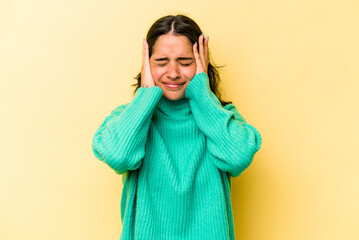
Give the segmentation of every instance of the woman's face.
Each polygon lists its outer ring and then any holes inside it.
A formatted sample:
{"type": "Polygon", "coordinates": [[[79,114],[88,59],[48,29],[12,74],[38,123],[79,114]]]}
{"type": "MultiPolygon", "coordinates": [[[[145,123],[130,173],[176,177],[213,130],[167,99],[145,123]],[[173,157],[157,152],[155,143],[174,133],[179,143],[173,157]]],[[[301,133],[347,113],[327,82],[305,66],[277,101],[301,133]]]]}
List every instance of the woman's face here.
{"type": "Polygon", "coordinates": [[[194,55],[192,45],[188,38],[184,36],[176,36],[171,34],[167,34],[159,37],[154,44],[150,61],[150,65],[152,74],[155,84],[163,90],[163,96],[170,100],[179,100],[185,97],[185,91],[187,86],[196,74],[196,64],[194,55]]]}

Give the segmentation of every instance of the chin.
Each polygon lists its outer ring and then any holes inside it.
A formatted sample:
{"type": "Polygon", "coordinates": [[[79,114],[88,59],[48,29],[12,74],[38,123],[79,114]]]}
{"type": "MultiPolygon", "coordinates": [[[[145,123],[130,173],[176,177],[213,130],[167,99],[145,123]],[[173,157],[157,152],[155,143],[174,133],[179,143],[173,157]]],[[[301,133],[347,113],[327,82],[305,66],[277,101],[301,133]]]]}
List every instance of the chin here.
{"type": "Polygon", "coordinates": [[[164,96],[166,99],[173,101],[181,100],[181,99],[185,98],[184,94],[177,94],[179,93],[175,94],[171,94],[165,93],[164,96]]]}

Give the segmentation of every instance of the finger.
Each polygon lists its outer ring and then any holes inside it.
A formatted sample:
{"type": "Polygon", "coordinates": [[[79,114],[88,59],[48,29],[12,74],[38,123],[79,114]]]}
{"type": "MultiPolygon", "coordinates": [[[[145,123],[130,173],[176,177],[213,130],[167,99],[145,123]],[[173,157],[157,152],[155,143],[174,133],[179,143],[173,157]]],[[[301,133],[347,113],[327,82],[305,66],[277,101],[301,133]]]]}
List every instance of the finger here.
{"type": "Polygon", "coordinates": [[[200,58],[202,62],[203,65],[205,59],[204,58],[204,52],[203,39],[204,37],[203,32],[199,37],[199,43],[198,41],[199,45],[199,52],[200,58]]]}
{"type": "Polygon", "coordinates": [[[196,42],[193,46],[193,51],[195,58],[195,60],[198,68],[199,63],[200,65],[201,63],[201,62],[197,48],[198,43],[196,42]]]}
{"type": "Polygon", "coordinates": [[[144,50],[146,64],[149,63],[149,49],[148,44],[145,38],[144,40],[144,46],[145,52],[144,50]]]}
{"type": "Polygon", "coordinates": [[[208,65],[209,60],[208,57],[208,46],[209,38],[207,35],[207,38],[205,40],[205,45],[204,50],[205,60],[208,65]]]}
{"type": "Polygon", "coordinates": [[[143,41],[143,60],[142,71],[141,73],[143,74],[140,80],[148,86],[151,87],[156,85],[153,79],[150,65],[149,56],[149,47],[148,43],[145,38],[143,41]]]}
{"type": "Polygon", "coordinates": [[[142,58],[142,66],[144,67],[146,66],[147,56],[147,52],[146,41],[147,40],[143,39],[143,43],[142,58]]]}
{"type": "Polygon", "coordinates": [[[145,39],[143,39],[142,46],[142,63],[144,63],[145,53],[145,39]]]}
{"type": "Polygon", "coordinates": [[[142,59],[141,74],[141,86],[142,86],[144,82],[145,76],[146,75],[144,71],[145,71],[145,51],[146,53],[145,44],[145,40],[143,37],[142,46],[142,59]]]}
{"type": "Polygon", "coordinates": [[[146,71],[148,71],[149,66],[150,68],[149,57],[149,49],[148,44],[145,38],[143,41],[144,46],[143,47],[144,51],[143,49],[143,66],[146,71]]]}
{"type": "Polygon", "coordinates": [[[201,73],[199,72],[204,72],[202,61],[200,57],[200,55],[197,48],[198,43],[195,43],[193,46],[193,50],[196,62],[196,74],[201,73]]]}

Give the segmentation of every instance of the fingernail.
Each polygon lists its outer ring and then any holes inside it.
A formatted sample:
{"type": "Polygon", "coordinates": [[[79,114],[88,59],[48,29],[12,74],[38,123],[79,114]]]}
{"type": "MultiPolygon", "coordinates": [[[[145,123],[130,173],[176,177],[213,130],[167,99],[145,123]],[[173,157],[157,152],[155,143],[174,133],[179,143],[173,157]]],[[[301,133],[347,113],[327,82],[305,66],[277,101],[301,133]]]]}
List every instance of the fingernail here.
{"type": "Polygon", "coordinates": [[[209,36],[207,36],[207,39],[209,39],[209,36]]]}
{"type": "Polygon", "coordinates": [[[203,35],[203,34],[204,33],[200,34],[203,35]]]}

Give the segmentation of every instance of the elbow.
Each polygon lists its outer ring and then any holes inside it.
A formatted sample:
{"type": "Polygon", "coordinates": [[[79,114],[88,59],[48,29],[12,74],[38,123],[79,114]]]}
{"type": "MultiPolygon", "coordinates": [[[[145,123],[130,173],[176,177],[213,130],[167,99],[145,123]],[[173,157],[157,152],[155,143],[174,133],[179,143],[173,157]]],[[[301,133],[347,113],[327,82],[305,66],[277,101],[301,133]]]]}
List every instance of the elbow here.
{"type": "Polygon", "coordinates": [[[129,170],[134,170],[139,168],[142,162],[142,159],[144,155],[144,152],[138,151],[131,152],[127,149],[123,149],[119,146],[115,145],[106,145],[102,144],[100,136],[93,138],[92,146],[93,152],[96,157],[101,161],[105,163],[117,173],[121,174],[129,170]]]}
{"type": "Polygon", "coordinates": [[[248,143],[250,150],[251,151],[253,155],[261,148],[262,142],[262,138],[260,134],[257,129],[252,126],[253,125],[245,124],[248,128],[247,128],[250,133],[251,133],[250,136],[248,143]]]}
{"type": "Polygon", "coordinates": [[[116,152],[118,153],[106,153],[102,155],[100,160],[104,162],[105,163],[118,174],[122,174],[129,170],[135,170],[139,168],[142,162],[142,158],[138,156],[135,156],[127,154],[120,152],[116,152]]]}
{"type": "Polygon", "coordinates": [[[132,157],[124,155],[119,154],[119,155],[106,158],[104,162],[118,174],[122,174],[129,170],[135,170],[139,168],[141,166],[142,160],[141,158],[132,157]]]}
{"type": "Polygon", "coordinates": [[[235,177],[239,176],[242,172],[248,168],[252,162],[256,153],[261,147],[262,140],[261,136],[257,130],[252,126],[248,124],[245,124],[249,127],[247,128],[248,136],[247,140],[241,143],[239,147],[234,148],[236,152],[233,156],[232,164],[230,172],[231,176],[235,177]]]}
{"type": "Polygon", "coordinates": [[[231,169],[230,174],[232,177],[236,177],[238,176],[249,167],[253,160],[253,158],[254,154],[246,153],[248,154],[242,154],[238,156],[234,160],[230,169],[231,169]]]}

